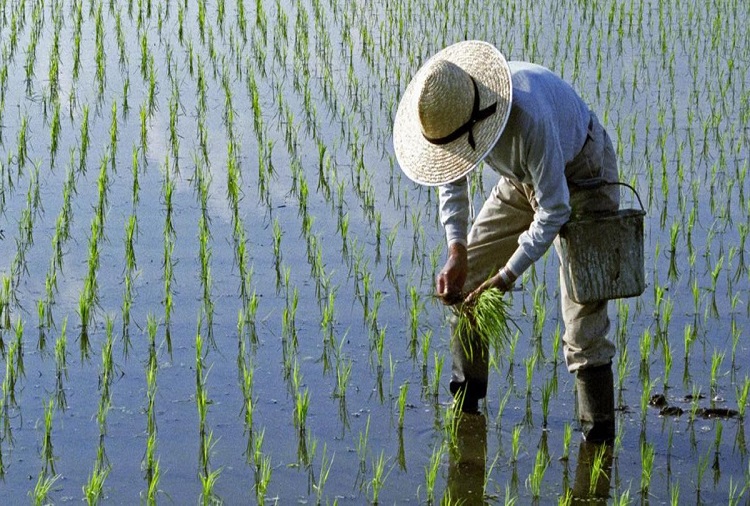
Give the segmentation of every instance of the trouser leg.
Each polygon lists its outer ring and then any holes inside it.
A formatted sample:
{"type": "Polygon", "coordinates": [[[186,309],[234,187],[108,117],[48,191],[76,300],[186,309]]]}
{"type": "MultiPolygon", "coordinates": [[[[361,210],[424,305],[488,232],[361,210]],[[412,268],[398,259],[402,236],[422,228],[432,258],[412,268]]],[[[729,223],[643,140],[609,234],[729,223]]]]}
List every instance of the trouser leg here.
{"type": "MultiPolygon", "coordinates": [[[[560,273],[560,286],[562,315],[565,327],[564,342],[564,354],[568,370],[573,372],[583,368],[599,366],[611,362],[615,352],[615,346],[607,337],[610,326],[608,314],[608,301],[600,301],[587,304],[578,304],[571,299],[566,289],[561,268],[560,273]]],[[[593,177],[600,178],[614,183],[619,180],[615,153],[610,138],[596,119],[591,142],[584,150],[584,155],[576,166],[570,168],[569,178],[578,181],[593,177]]],[[[570,189],[570,199],[573,216],[578,215],[617,210],[619,206],[619,186],[604,186],[597,189],[579,189],[572,185],[570,189]]],[[[560,259],[560,242],[558,237],[555,241],[555,247],[560,259]]]]}
{"type": "MultiPolygon", "coordinates": [[[[464,292],[468,293],[476,288],[505,264],[517,247],[518,236],[527,229],[533,219],[533,209],[530,202],[531,196],[528,189],[501,178],[477,216],[468,237],[467,253],[469,270],[464,292]]],[[[461,392],[464,398],[464,406],[469,410],[475,409],[478,400],[486,396],[489,358],[487,345],[475,335],[457,335],[455,317],[451,320],[452,328],[451,352],[452,356],[452,370],[450,390],[455,395],[461,392]]]]}
{"type": "MultiPolygon", "coordinates": [[[[564,354],[568,370],[576,373],[576,386],[578,401],[578,415],[584,438],[592,442],[609,442],[615,438],[614,391],[611,362],[615,352],[615,346],[607,337],[610,327],[608,312],[608,301],[599,301],[586,304],[579,304],[570,299],[560,268],[560,286],[562,314],[565,326],[564,343],[564,354]]],[[[607,181],[614,182],[618,180],[616,159],[610,138],[596,121],[597,129],[594,133],[594,143],[581,168],[585,171],[597,166],[600,177],[607,181]]],[[[586,214],[602,211],[616,210],[619,206],[619,186],[605,186],[595,190],[571,190],[571,204],[574,214],[586,214]]],[[[561,259],[559,238],[554,243],[561,259]]]]}

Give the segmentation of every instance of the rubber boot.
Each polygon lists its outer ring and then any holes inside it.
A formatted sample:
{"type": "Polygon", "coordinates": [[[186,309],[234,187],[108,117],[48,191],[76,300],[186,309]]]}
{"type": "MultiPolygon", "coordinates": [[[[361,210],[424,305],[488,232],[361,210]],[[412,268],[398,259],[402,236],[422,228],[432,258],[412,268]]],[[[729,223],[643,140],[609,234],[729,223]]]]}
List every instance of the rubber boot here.
{"type": "Polygon", "coordinates": [[[609,443],[613,441],[615,436],[614,393],[613,374],[611,364],[589,368],[579,369],[576,374],[576,383],[578,402],[578,414],[584,439],[589,442],[596,443],[609,443]]]}

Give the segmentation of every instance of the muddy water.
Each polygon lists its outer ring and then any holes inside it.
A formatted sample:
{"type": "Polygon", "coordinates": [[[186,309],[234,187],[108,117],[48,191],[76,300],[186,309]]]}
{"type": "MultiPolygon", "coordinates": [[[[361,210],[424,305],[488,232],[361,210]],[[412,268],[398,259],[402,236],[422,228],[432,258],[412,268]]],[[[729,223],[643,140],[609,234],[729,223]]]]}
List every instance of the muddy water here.
{"type": "MultiPolygon", "coordinates": [[[[647,205],[645,295],[611,306],[612,335],[628,358],[618,393],[620,441],[605,461],[607,479],[590,487],[592,454],[576,433],[573,382],[552,346],[559,319],[555,255],[538,262],[512,297],[512,316],[519,328],[516,349],[497,351],[483,417],[459,423],[452,448],[440,456],[434,494],[458,502],[503,502],[507,491],[525,504],[534,494],[530,479],[538,453],[550,458],[539,489],[538,503],[556,503],[566,492],[666,502],[675,489],[686,502],[727,502],[732,486],[748,479],[744,418],[702,417],[695,414],[738,410],[736,395],[747,375],[748,271],[743,262],[747,225],[747,41],[736,36],[747,17],[740,4],[717,7],[694,3],[635,2],[608,6],[553,2],[434,7],[430,2],[389,4],[389,9],[337,2],[244,2],[245,34],[237,2],[207,2],[201,39],[201,7],[191,3],[85,2],[81,4],[81,75],[73,78],[77,3],[62,0],[35,11],[31,2],[1,4],[2,85],[1,154],[2,182],[0,273],[11,282],[10,328],[3,327],[3,378],[15,377],[19,360],[7,360],[19,320],[24,372],[3,398],[2,490],[9,503],[24,503],[44,468],[44,404],[57,398],[55,346],[67,317],[67,371],[62,380],[66,402],[53,410],[51,437],[56,479],[49,496],[56,503],[81,500],[101,447],[105,455],[104,502],[126,505],[146,498],[148,315],[158,320],[155,455],[160,464],[159,502],[192,503],[201,499],[201,473],[220,470],[213,493],[228,504],[256,502],[261,462],[271,462],[266,503],[316,502],[350,504],[427,502],[425,470],[435,449],[448,440],[448,313],[428,294],[445,254],[434,192],[408,184],[395,164],[390,143],[390,124],[401,91],[421,60],[445,44],[468,37],[492,40],[510,57],[548,64],[575,84],[604,120],[618,146],[622,179],[635,184],[647,205]],[[98,299],[89,329],[91,357],[82,360],[79,305],[91,259],[92,223],[103,224],[96,273],[98,299]],[[196,335],[215,341],[202,350],[208,406],[205,427],[213,436],[208,466],[201,465],[196,378],[196,335]],[[238,332],[241,281],[236,230],[245,231],[248,292],[257,295],[257,310],[238,332]],[[131,215],[137,220],[130,325],[124,327],[123,306],[126,290],[125,226],[131,215]],[[68,236],[58,263],[52,244],[68,171],[74,173],[68,236]],[[104,425],[99,423],[107,316],[113,320],[111,400],[104,425]],[[236,216],[227,191],[229,144],[237,155],[241,174],[236,216]],[[247,424],[239,361],[252,369],[253,424],[247,424]],[[59,91],[55,100],[50,87],[56,16],[59,21],[59,91]],[[165,236],[172,241],[171,315],[166,319],[165,236]],[[654,449],[654,465],[647,491],[641,489],[641,446],[654,449]],[[295,397],[306,391],[310,397],[304,430],[295,425],[295,397]],[[202,253],[210,268],[210,282],[201,281],[200,217],[211,231],[202,253]],[[61,107],[59,145],[52,165],[51,135],[56,99],[61,107]],[[647,402],[657,392],[684,412],[661,414],[647,402]],[[81,163],[81,123],[88,107],[90,140],[85,163],[81,163]],[[97,78],[97,17],[101,22],[104,78],[97,78]],[[103,220],[96,221],[102,172],[107,176],[103,220]],[[46,300],[53,325],[40,325],[36,307],[46,300]],[[555,383],[545,426],[541,390],[555,383]],[[697,337],[685,362],[684,337],[688,324],[697,337]],[[532,331],[541,306],[545,308],[541,336],[532,331]],[[655,337],[641,361],[641,343],[646,332],[655,337]],[[402,428],[397,397],[407,387],[402,428]],[[137,161],[138,200],[134,202],[133,150],[137,161]],[[169,213],[166,198],[167,173],[174,187],[169,213]],[[672,349],[672,366],[667,372],[663,341],[672,349]],[[116,143],[110,142],[113,104],[117,125],[116,143]],[[563,436],[567,423],[575,430],[568,449],[563,436]],[[534,355],[538,358],[530,379],[524,364],[534,355]],[[206,105],[200,113],[200,83],[205,81],[206,105]],[[52,271],[57,282],[49,297],[46,286],[52,271]],[[146,112],[144,145],[141,136],[141,109],[146,112]],[[382,364],[375,343],[383,331],[382,364]],[[724,353],[712,382],[712,361],[724,353]],[[148,114],[152,75],[155,104],[148,114]],[[205,176],[205,204],[198,182],[205,176]],[[164,235],[169,215],[174,231],[164,235]],[[704,399],[684,401],[698,391],[704,399]]],[[[477,205],[494,180],[486,171],[476,193],[477,205]]]]}

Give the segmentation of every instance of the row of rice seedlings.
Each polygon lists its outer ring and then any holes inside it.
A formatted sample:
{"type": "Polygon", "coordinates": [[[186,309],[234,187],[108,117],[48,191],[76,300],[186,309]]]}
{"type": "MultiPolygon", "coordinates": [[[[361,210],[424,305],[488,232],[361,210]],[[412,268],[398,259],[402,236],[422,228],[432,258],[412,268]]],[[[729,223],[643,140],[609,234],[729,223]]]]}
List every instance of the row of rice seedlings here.
{"type": "Polygon", "coordinates": [[[78,153],[79,157],[79,172],[84,175],[86,174],[88,150],[90,142],[89,125],[89,109],[88,104],[83,104],[82,115],[80,122],[80,141],[78,153]]]}
{"type": "Polygon", "coordinates": [[[124,284],[124,290],[121,308],[123,352],[126,356],[130,350],[130,317],[134,295],[134,289],[133,285],[137,274],[137,260],[135,250],[135,244],[138,234],[138,219],[136,211],[140,196],[138,152],[137,147],[133,145],[131,171],[133,179],[131,195],[132,210],[125,222],[125,235],[124,239],[125,251],[125,268],[123,276],[124,284]]]}
{"type": "MultiPolygon", "coordinates": [[[[115,22],[115,38],[117,43],[119,58],[120,69],[123,74],[127,75],[129,61],[127,52],[126,39],[122,24],[122,10],[118,9],[116,13],[115,22]]],[[[110,6],[110,14],[112,9],[114,9],[114,2],[110,6]]],[[[129,78],[126,78],[126,82],[129,82],[129,78]]]]}
{"type": "Polygon", "coordinates": [[[265,431],[264,428],[257,436],[254,441],[255,442],[253,458],[255,465],[254,469],[255,489],[255,496],[258,503],[264,505],[273,471],[271,456],[263,452],[263,446],[265,431]]]}
{"type": "Polygon", "coordinates": [[[316,496],[315,500],[317,505],[322,505],[325,486],[329,477],[335,457],[335,452],[329,459],[327,455],[327,446],[324,442],[320,463],[320,467],[317,480],[314,480],[312,486],[316,496]]]}
{"type": "MultiPolygon", "coordinates": [[[[108,191],[111,183],[108,168],[110,164],[110,152],[106,151],[101,160],[99,174],[97,181],[98,191],[97,203],[91,223],[91,234],[89,238],[88,249],[87,269],[83,286],[79,295],[77,311],[80,319],[80,333],[79,338],[80,352],[82,360],[89,358],[91,350],[89,340],[89,328],[93,325],[95,314],[94,312],[99,303],[99,296],[98,273],[100,265],[100,249],[104,236],[105,217],[108,206],[108,191]]],[[[112,139],[112,146],[116,141],[116,134],[112,139]]]]}
{"type": "MultiPolygon", "coordinates": [[[[10,275],[3,274],[0,280],[0,328],[5,329],[11,329],[11,307],[15,302],[15,292],[11,289],[12,281],[10,275]]],[[[2,336],[2,332],[0,332],[0,352],[5,353],[5,348],[2,336]]]]}
{"type": "Polygon", "coordinates": [[[29,36],[29,41],[26,50],[26,59],[24,64],[26,88],[27,95],[31,95],[31,86],[34,76],[34,68],[36,61],[36,51],[41,35],[43,23],[42,14],[43,16],[43,5],[36,3],[32,9],[31,30],[29,36]]]}
{"type": "Polygon", "coordinates": [[[72,82],[75,84],[79,78],[81,65],[81,60],[80,56],[81,52],[82,30],[83,18],[83,0],[74,0],[72,8],[76,11],[73,16],[74,20],[73,48],[72,53],[73,60],[72,71],[72,82]]]}
{"type": "Polygon", "coordinates": [[[107,419],[112,403],[112,395],[111,388],[114,377],[113,344],[113,332],[114,322],[108,315],[105,320],[105,341],[102,346],[102,364],[100,372],[99,383],[101,393],[96,417],[99,428],[99,440],[96,457],[92,470],[87,483],[83,485],[84,498],[88,504],[98,504],[104,496],[104,484],[112,468],[106,453],[105,440],[107,433],[107,419]]]}
{"type": "Polygon", "coordinates": [[[425,492],[427,504],[434,504],[436,499],[436,493],[435,489],[438,477],[444,456],[446,452],[446,445],[443,443],[434,445],[433,450],[428,462],[425,466],[425,492]]]}
{"type": "Polygon", "coordinates": [[[29,496],[33,499],[35,506],[41,506],[49,503],[49,495],[58,479],[61,477],[55,470],[55,461],[57,458],[54,454],[54,450],[52,438],[53,419],[55,404],[54,399],[49,399],[44,405],[44,431],[41,446],[41,453],[42,465],[33,490],[29,491],[29,496]]]}
{"type": "Polygon", "coordinates": [[[174,268],[175,262],[173,258],[174,247],[176,239],[176,234],[173,223],[173,214],[174,210],[173,199],[175,184],[173,177],[171,174],[172,170],[167,160],[164,167],[163,194],[165,210],[165,219],[163,231],[163,267],[164,289],[164,313],[165,339],[167,346],[168,354],[172,355],[171,323],[172,319],[172,313],[174,305],[173,298],[175,290],[173,286],[174,280],[174,268]]]}
{"type": "Polygon", "coordinates": [[[67,410],[67,399],[64,382],[68,379],[67,352],[67,315],[62,321],[59,335],[56,338],[54,351],[55,363],[55,397],[57,409],[63,411],[67,410]]]}
{"type": "MultiPolygon", "coordinates": [[[[0,443],[6,442],[13,446],[14,439],[12,431],[11,420],[13,412],[19,410],[20,406],[17,397],[17,386],[19,381],[25,376],[25,372],[23,358],[24,353],[23,344],[23,332],[24,326],[23,321],[19,318],[16,323],[15,328],[15,338],[8,344],[7,353],[3,347],[3,354],[6,361],[5,374],[2,384],[2,396],[0,399],[0,416],[2,419],[2,431],[0,434],[0,443]]],[[[0,458],[0,477],[4,476],[5,471],[0,458]]]]}
{"type": "Polygon", "coordinates": [[[14,293],[20,283],[21,275],[29,273],[27,265],[26,256],[27,252],[34,242],[34,232],[35,222],[39,215],[42,211],[39,184],[39,165],[35,165],[34,168],[29,170],[29,182],[26,194],[26,205],[21,211],[18,226],[18,235],[16,239],[16,253],[11,261],[10,268],[12,287],[14,293]]]}
{"type": "Polygon", "coordinates": [[[102,11],[104,2],[100,2],[97,7],[95,21],[95,82],[97,86],[98,96],[98,100],[102,100],[106,85],[106,57],[104,47],[104,39],[105,31],[102,11]]]}
{"type": "Polygon", "coordinates": [[[10,15],[10,20],[8,28],[10,32],[5,49],[7,50],[7,59],[13,61],[18,46],[19,38],[19,34],[22,33],[25,25],[25,2],[19,2],[12,11],[10,15]]]}
{"type": "Polygon", "coordinates": [[[213,330],[214,305],[211,294],[212,287],[211,260],[212,252],[210,226],[210,218],[208,214],[208,205],[211,177],[207,166],[201,160],[196,162],[194,183],[197,191],[201,211],[201,215],[198,222],[199,262],[199,277],[202,295],[202,310],[206,326],[206,334],[209,344],[215,345],[213,330]]]}
{"type": "Polygon", "coordinates": [[[293,425],[296,429],[298,442],[298,450],[297,454],[299,464],[308,468],[312,460],[307,443],[307,419],[310,407],[310,397],[308,388],[304,386],[302,377],[297,359],[295,357],[290,376],[290,387],[294,402],[293,417],[293,425]]]}
{"type": "Polygon", "coordinates": [[[196,381],[196,392],[195,397],[198,414],[199,450],[198,460],[199,466],[199,476],[202,488],[201,495],[202,504],[209,504],[218,499],[215,494],[214,487],[222,469],[212,469],[210,462],[211,453],[216,442],[213,435],[213,431],[209,429],[207,421],[208,409],[211,403],[206,386],[207,372],[205,362],[204,342],[201,333],[202,324],[199,319],[195,340],[196,353],[195,357],[196,381]]]}
{"type": "Polygon", "coordinates": [[[255,434],[254,421],[255,406],[257,401],[254,395],[254,365],[246,350],[243,327],[244,325],[244,319],[240,313],[238,320],[238,356],[237,360],[239,375],[238,379],[243,398],[242,408],[243,428],[243,432],[247,439],[245,451],[245,457],[248,465],[252,463],[254,448],[254,438],[255,434]]]}
{"type": "Polygon", "coordinates": [[[234,258],[238,269],[239,283],[239,292],[243,307],[243,313],[246,320],[243,325],[246,325],[251,332],[251,341],[256,342],[257,338],[254,328],[254,317],[257,310],[258,298],[255,292],[250,293],[252,282],[252,269],[248,266],[249,254],[247,250],[247,240],[244,223],[240,211],[240,202],[242,195],[242,174],[239,155],[241,149],[235,132],[234,121],[234,109],[228,69],[224,66],[222,76],[222,83],[225,99],[224,120],[228,138],[227,151],[227,196],[229,200],[232,217],[232,233],[234,244],[234,258]]]}
{"type": "Polygon", "coordinates": [[[156,456],[156,438],[157,434],[156,413],[155,407],[156,403],[158,364],[156,338],[158,324],[155,318],[149,314],[147,318],[148,350],[148,358],[146,368],[146,396],[147,400],[146,415],[146,452],[142,466],[145,472],[146,486],[145,497],[147,504],[156,504],[156,499],[159,489],[161,474],[160,460],[156,456]]]}
{"type": "Polygon", "coordinates": [[[323,372],[325,375],[331,366],[330,359],[331,352],[335,350],[336,342],[335,332],[336,318],[336,310],[335,306],[336,296],[336,290],[334,289],[328,292],[326,303],[321,303],[321,318],[320,327],[322,335],[322,342],[323,348],[320,360],[323,365],[323,372]]]}

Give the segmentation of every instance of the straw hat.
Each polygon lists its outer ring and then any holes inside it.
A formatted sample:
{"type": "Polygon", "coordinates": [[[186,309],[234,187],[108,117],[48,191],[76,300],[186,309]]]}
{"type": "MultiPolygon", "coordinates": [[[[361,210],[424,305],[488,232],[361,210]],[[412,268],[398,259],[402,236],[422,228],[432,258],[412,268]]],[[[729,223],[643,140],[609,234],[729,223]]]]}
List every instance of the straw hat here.
{"type": "Polygon", "coordinates": [[[507,122],[512,98],[511,73],[504,55],[491,44],[480,41],[465,41],[451,45],[434,55],[418,70],[402,96],[394,122],[394,149],[399,164],[406,175],[419,184],[434,186],[454,181],[464,176],[477,166],[497,142],[507,122]]]}

